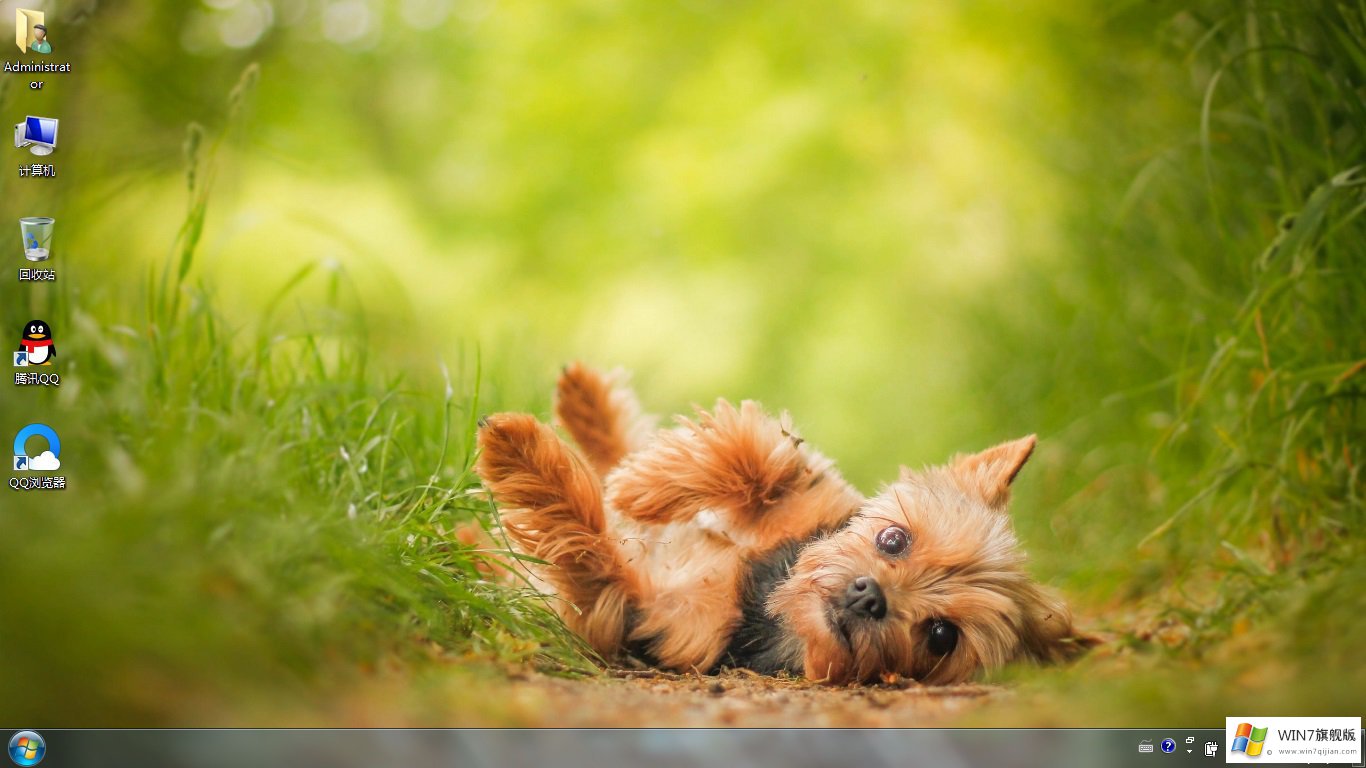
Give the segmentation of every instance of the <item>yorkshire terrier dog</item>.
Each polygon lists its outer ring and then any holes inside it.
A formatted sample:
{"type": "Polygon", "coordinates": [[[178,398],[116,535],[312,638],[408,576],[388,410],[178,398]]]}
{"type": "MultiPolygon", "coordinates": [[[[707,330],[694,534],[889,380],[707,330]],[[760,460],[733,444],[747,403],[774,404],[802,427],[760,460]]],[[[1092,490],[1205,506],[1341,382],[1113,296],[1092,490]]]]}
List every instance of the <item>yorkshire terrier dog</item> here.
{"type": "Polygon", "coordinates": [[[751,400],[734,407],[722,399],[712,410],[657,432],[619,372],[608,375],[572,364],[558,380],[554,415],[578,451],[529,414],[501,413],[481,420],[477,469],[500,511],[501,525],[517,549],[544,562],[532,574],[556,599],[563,620],[605,658],[634,656],[656,667],[684,671],[739,667],[770,675],[783,671],[830,683],[868,682],[896,674],[934,685],[959,682],[1015,659],[1055,661],[1073,657],[1090,643],[1076,634],[1065,602],[1029,579],[1006,510],[1011,484],[1035,447],[1035,436],[1024,437],[926,470],[907,470],[875,497],[865,498],[841,477],[831,461],[796,437],[785,416],[773,419],[751,400]]]}

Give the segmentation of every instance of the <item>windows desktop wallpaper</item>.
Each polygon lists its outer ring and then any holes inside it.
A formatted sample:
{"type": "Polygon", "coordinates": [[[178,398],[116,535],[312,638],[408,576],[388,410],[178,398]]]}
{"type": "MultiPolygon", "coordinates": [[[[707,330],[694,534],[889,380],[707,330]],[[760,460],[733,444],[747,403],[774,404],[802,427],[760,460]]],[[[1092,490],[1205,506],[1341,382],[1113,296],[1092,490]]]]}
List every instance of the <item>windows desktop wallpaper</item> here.
{"type": "Polygon", "coordinates": [[[31,684],[0,698],[6,720],[33,726],[965,726],[1133,727],[1174,722],[1219,728],[1226,713],[1359,714],[1363,711],[1366,555],[1366,10],[1359,4],[1264,0],[849,2],[410,0],[35,0],[0,4],[0,23],[22,8],[43,11],[51,54],[5,48],[4,61],[70,63],[68,72],[0,72],[0,105],[15,125],[37,115],[61,121],[51,155],[15,146],[0,169],[2,323],[17,366],[0,399],[4,444],[35,422],[61,436],[58,450],[30,431],[15,452],[51,470],[14,469],[0,500],[0,667],[31,684]],[[498,519],[474,469],[478,419],[499,410],[549,415],[556,376],[571,361],[627,369],[648,410],[673,415],[724,397],[784,412],[868,496],[900,472],[1033,433],[1038,449],[1014,483],[1010,516],[1035,579],[1062,593],[1097,646],[1069,665],[1014,664],[959,686],[905,679],[831,687],[792,677],[660,673],[596,656],[530,582],[493,578],[518,556],[461,534],[498,519]]]}

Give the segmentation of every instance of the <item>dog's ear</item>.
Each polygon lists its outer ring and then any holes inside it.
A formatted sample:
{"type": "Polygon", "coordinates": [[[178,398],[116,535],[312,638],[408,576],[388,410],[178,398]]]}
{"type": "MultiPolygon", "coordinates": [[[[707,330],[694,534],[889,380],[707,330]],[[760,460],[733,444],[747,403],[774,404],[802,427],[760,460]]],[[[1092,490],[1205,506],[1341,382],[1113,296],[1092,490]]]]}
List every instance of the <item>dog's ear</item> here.
{"type": "Polygon", "coordinates": [[[1020,631],[1020,651],[1027,657],[1043,663],[1054,663],[1074,660],[1103,642],[1101,638],[1093,634],[1080,631],[1074,626],[1072,614],[1062,599],[1048,589],[1029,584],[1016,596],[1024,615],[1020,631]]]}
{"type": "Polygon", "coordinates": [[[1004,443],[975,454],[960,456],[953,460],[951,467],[965,490],[980,497],[989,507],[999,510],[1004,508],[1008,502],[1010,485],[1034,450],[1037,440],[1034,434],[1004,443]]]}

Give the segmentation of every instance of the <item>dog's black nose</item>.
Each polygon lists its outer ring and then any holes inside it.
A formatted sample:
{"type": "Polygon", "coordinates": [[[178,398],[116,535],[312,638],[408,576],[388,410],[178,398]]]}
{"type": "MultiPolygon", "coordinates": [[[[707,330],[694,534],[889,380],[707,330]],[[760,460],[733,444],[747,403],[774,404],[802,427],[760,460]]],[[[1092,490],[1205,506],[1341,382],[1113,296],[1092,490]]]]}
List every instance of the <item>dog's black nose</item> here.
{"type": "Polygon", "coordinates": [[[873,577],[862,576],[853,580],[848,586],[844,605],[845,609],[857,616],[879,620],[885,617],[887,610],[887,603],[883,592],[879,584],[873,577]]]}

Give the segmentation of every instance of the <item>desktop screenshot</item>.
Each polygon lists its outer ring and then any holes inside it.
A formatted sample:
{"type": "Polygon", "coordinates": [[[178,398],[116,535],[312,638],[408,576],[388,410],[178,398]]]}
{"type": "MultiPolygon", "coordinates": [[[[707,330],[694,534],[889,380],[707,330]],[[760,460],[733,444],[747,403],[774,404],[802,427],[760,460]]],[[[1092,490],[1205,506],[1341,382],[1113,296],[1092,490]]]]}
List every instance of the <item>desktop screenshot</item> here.
{"type": "Polygon", "coordinates": [[[905,765],[1068,766],[1361,765],[1366,664],[1366,5],[1284,0],[866,0],[821,4],[736,0],[0,0],[0,109],[14,128],[0,170],[0,332],[8,335],[0,436],[13,449],[0,497],[1,766],[97,766],[905,765]]]}

